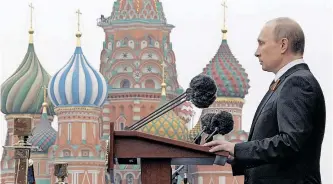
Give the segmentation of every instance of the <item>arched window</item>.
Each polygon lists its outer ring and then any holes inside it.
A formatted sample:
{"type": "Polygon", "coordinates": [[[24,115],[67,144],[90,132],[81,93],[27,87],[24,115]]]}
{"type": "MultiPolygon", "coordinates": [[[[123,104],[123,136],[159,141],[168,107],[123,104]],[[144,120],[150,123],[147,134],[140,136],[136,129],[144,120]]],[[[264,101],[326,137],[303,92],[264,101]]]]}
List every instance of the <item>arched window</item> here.
{"type": "Polygon", "coordinates": [[[124,114],[124,106],[121,105],[120,108],[120,113],[123,114],[124,114]]]}
{"type": "Polygon", "coordinates": [[[63,157],[70,157],[71,155],[71,151],[69,150],[63,150],[63,157]]]}
{"type": "Polygon", "coordinates": [[[153,80],[151,79],[149,79],[145,81],[145,88],[149,88],[154,89],[155,88],[155,84],[153,80]]]}
{"type": "Polygon", "coordinates": [[[120,83],[121,88],[130,88],[130,84],[129,80],[125,79],[123,81],[122,79],[121,85],[120,83]]]}
{"type": "Polygon", "coordinates": [[[120,174],[117,173],[115,177],[115,184],[121,184],[122,182],[121,183],[121,178],[120,174]]]}
{"type": "Polygon", "coordinates": [[[128,44],[128,38],[126,36],[124,39],[124,44],[128,44]]]}
{"type": "Polygon", "coordinates": [[[68,129],[67,140],[70,141],[71,141],[71,136],[72,128],[71,123],[68,123],[68,129]]]}
{"type": "Polygon", "coordinates": [[[151,36],[148,36],[148,45],[150,45],[150,47],[153,43],[152,44],[152,40],[151,36]]]}
{"type": "Polygon", "coordinates": [[[40,175],[40,162],[38,162],[37,165],[37,175],[40,175]]]}
{"type": "Polygon", "coordinates": [[[126,177],[126,184],[134,184],[134,176],[131,174],[127,174],[126,177]]]}

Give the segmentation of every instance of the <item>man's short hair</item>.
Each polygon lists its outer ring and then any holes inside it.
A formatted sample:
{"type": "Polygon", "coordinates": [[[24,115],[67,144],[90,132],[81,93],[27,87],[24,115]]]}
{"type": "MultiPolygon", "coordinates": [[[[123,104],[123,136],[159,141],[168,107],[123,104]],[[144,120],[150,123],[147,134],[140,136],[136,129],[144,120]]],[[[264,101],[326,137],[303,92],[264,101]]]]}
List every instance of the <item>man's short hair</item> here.
{"type": "Polygon", "coordinates": [[[289,46],[292,52],[296,54],[302,54],[303,56],[305,45],[305,36],[303,31],[300,25],[295,21],[289,18],[285,17],[282,17],[271,20],[275,23],[274,31],[273,31],[275,38],[276,42],[277,41],[283,38],[287,38],[289,42],[289,46]]]}

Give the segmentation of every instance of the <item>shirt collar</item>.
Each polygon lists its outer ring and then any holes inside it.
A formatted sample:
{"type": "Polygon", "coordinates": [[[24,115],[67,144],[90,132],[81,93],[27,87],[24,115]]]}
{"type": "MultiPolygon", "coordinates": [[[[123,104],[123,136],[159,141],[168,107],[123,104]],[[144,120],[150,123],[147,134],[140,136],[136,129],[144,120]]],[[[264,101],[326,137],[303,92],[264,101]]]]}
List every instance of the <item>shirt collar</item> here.
{"type": "Polygon", "coordinates": [[[276,81],[287,71],[294,66],[300,64],[304,63],[304,60],[302,59],[298,59],[293,61],[292,61],[287,64],[283,67],[276,73],[274,81],[276,81]]]}

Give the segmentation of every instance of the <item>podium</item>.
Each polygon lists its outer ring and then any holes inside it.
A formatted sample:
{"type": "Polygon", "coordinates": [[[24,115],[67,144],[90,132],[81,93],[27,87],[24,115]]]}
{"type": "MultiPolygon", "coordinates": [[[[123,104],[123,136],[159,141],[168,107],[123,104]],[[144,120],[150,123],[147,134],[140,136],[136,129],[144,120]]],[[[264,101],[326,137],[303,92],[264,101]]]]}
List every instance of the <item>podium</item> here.
{"type": "Polygon", "coordinates": [[[115,163],[115,159],[117,159],[119,164],[136,164],[138,158],[140,159],[141,165],[141,180],[142,184],[170,184],[172,173],[171,165],[213,165],[216,156],[220,156],[220,158],[226,158],[230,154],[222,151],[213,153],[209,152],[209,148],[194,144],[161,137],[148,134],[136,131],[114,131],[114,125],[111,121],[110,128],[109,153],[108,165],[109,169],[113,169],[115,163]]]}

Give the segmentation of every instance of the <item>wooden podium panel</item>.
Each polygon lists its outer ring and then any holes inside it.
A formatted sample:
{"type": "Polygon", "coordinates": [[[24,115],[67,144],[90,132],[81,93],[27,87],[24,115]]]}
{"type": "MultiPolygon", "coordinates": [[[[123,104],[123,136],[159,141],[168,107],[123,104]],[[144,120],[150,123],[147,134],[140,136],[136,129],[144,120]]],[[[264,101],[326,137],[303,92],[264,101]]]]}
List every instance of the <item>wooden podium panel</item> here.
{"type": "MultiPolygon", "coordinates": [[[[230,154],[223,151],[213,153],[209,152],[209,148],[186,142],[169,139],[136,131],[114,131],[113,123],[111,123],[110,130],[109,167],[113,170],[114,159],[134,160],[139,159],[141,160],[141,174],[142,184],[170,184],[172,172],[171,165],[212,165],[217,155],[225,158],[230,154]]],[[[135,164],[136,161],[132,163],[135,164]]]]}
{"type": "Polygon", "coordinates": [[[114,137],[115,143],[114,156],[117,158],[207,158],[214,157],[214,159],[216,155],[223,156],[228,156],[228,153],[224,152],[209,153],[209,148],[194,144],[165,138],[144,133],[135,131],[114,131],[114,137]]]}

